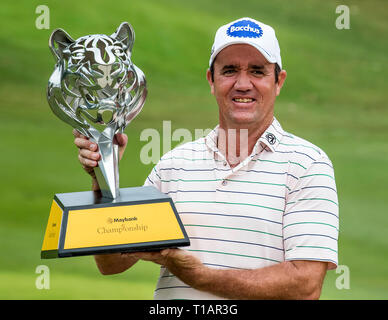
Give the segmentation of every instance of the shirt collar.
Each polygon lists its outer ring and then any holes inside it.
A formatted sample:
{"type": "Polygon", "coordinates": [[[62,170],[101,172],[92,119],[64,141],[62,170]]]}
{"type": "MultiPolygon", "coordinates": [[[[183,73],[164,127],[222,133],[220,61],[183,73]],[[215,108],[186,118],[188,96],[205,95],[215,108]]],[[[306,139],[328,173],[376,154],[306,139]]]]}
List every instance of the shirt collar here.
{"type": "Polygon", "coordinates": [[[218,133],[219,125],[217,125],[205,138],[205,144],[214,152],[218,152],[217,143],[218,137],[218,133]]]}
{"type": "MultiPolygon", "coordinates": [[[[262,144],[266,146],[270,151],[275,152],[284,134],[284,132],[280,124],[274,116],[273,122],[265,131],[256,143],[253,149],[252,155],[260,153],[262,149],[262,144]]],[[[215,152],[219,152],[217,145],[219,125],[217,125],[205,138],[205,143],[211,150],[215,152]]]]}
{"type": "Polygon", "coordinates": [[[284,132],[280,124],[275,117],[274,117],[273,121],[270,126],[269,126],[258,140],[259,143],[259,141],[266,145],[272,152],[275,152],[282,138],[283,138],[284,132]]]}

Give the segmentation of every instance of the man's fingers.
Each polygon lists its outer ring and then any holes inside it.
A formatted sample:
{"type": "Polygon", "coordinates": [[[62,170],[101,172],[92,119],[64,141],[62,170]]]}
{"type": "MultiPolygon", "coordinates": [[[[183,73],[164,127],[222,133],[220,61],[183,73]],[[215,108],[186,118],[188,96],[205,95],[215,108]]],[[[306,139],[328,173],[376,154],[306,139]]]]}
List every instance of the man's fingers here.
{"type": "Polygon", "coordinates": [[[92,169],[98,165],[98,163],[97,161],[82,157],[79,153],[78,157],[81,164],[88,172],[92,169]]]}
{"type": "MultiPolygon", "coordinates": [[[[114,138],[114,142],[120,146],[124,146],[127,144],[128,140],[128,136],[124,133],[117,133],[114,138]]],[[[80,138],[85,140],[89,140],[89,138],[88,137],[81,134],[78,130],[74,129],[73,130],[72,132],[75,138],[80,138]]]]}
{"type": "Polygon", "coordinates": [[[126,134],[122,133],[117,133],[114,138],[114,143],[118,144],[120,147],[125,146],[126,146],[126,145],[128,141],[128,136],[126,134]]]}
{"type": "Polygon", "coordinates": [[[72,134],[73,132],[74,137],[78,138],[76,137],[87,139],[89,138],[85,136],[80,133],[77,129],[73,129],[72,134]]]}
{"type": "Polygon", "coordinates": [[[177,258],[183,257],[187,255],[187,252],[181,249],[173,249],[167,248],[169,249],[164,249],[160,252],[162,256],[168,257],[177,258]]]}
{"type": "Polygon", "coordinates": [[[89,140],[89,138],[81,134],[78,130],[74,129],[72,132],[75,138],[74,143],[79,150],[78,154],[78,158],[81,165],[86,172],[94,179],[93,185],[97,188],[98,186],[95,175],[94,168],[98,166],[98,161],[100,160],[101,156],[98,151],[98,145],[95,143],[89,140]]]}
{"type": "Polygon", "coordinates": [[[74,142],[79,149],[79,153],[78,157],[80,162],[85,169],[89,172],[93,168],[97,166],[99,161],[101,157],[100,153],[98,152],[98,148],[96,144],[90,141],[83,138],[75,138],[74,142]]]}
{"type": "Polygon", "coordinates": [[[158,259],[160,259],[160,253],[158,252],[137,252],[133,254],[135,255],[135,256],[143,260],[152,261],[158,259]]]}
{"type": "Polygon", "coordinates": [[[79,137],[80,133],[77,131],[79,130],[73,129],[72,132],[74,136],[75,137],[79,137]]]}
{"type": "Polygon", "coordinates": [[[101,156],[99,152],[94,152],[84,148],[80,149],[79,150],[79,155],[84,158],[91,160],[98,161],[100,160],[101,156]]]}
{"type": "MultiPolygon", "coordinates": [[[[74,136],[74,143],[79,150],[78,158],[82,166],[89,174],[93,174],[93,169],[98,166],[98,162],[101,158],[99,151],[98,145],[87,137],[81,134],[78,130],[74,129],[72,132],[74,136]]],[[[128,140],[128,135],[121,133],[115,134],[114,143],[119,144],[119,155],[121,160],[121,158],[127,144],[128,140]]]]}
{"type": "Polygon", "coordinates": [[[98,148],[97,144],[89,140],[89,138],[85,136],[78,132],[78,130],[74,129],[72,131],[75,138],[74,141],[75,145],[79,148],[84,148],[88,149],[92,151],[97,151],[98,149],[98,148]]]}
{"type": "Polygon", "coordinates": [[[161,256],[159,251],[155,252],[141,252],[129,253],[128,256],[146,261],[150,261],[159,264],[164,264],[164,260],[165,260],[163,256],[161,256]]]}
{"type": "Polygon", "coordinates": [[[174,260],[176,264],[177,263],[185,263],[191,259],[191,255],[186,251],[179,249],[165,249],[161,251],[161,254],[164,258],[165,256],[166,261],[170,261],[174,260]]]}
{"type": "Polygon", "coordinates": [[[91,151],[96,151],[98,150],[98,146],[94,143],[91,141],[84,138],[76,137],[74,140],[75,145],[80,149],[87,149],[91,151]]]}

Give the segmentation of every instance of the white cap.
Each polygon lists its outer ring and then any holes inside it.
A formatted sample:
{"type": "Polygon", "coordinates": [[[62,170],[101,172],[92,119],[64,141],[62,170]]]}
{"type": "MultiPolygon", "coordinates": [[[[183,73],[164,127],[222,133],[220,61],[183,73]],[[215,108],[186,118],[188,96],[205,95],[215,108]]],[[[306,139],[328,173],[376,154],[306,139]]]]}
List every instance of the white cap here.
{"type": "Polygon", "coordinates": [[[233,44],[248,44],[254,47],[271,63],[277,63],[282,70],[282,67],[279,44],[274,31],[272,27],[251,18],[246,17],[234,21],[223,26],[222,26],[217,30],[211,52],[211,56],[209,62],[209,66],[211,66],[215,58],[220,51],[226,47],[233,44]]]}

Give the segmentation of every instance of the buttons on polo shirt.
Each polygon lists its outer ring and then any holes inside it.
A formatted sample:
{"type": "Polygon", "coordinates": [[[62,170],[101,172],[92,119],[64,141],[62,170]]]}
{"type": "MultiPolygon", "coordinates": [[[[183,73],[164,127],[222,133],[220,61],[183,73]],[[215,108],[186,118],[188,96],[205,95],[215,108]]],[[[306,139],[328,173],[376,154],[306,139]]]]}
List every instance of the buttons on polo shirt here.
{"type": "Polygon", "coordinates": [[[227,166],[228,162],[227,164],[227,161],[224,161],[223,164],[223,166],[227,166]]]}
{"type": "Polygon", "coordinates": [[[222,183],[223,186],[226,186],[227,184],[227,180],[223,180],[222,183]]]}

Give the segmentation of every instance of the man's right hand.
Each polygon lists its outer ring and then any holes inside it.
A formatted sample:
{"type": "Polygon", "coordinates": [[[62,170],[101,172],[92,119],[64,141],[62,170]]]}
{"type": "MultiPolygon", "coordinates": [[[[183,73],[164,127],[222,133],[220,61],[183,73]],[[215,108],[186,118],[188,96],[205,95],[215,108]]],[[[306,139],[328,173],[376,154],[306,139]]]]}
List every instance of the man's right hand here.
{"type": "MultiPolygon", "coordinates": [[[[98,166],[98,162],[101,156],[98,150],[97,144],[89,140],[89,138],[83,135],[74,128],[73,133],[75,138],[74,141],[75,145],[78,147],[79,151],[78,157],[81,164],[84,170],[92,177],[93,181],[93,190],[99,190],[99,188],[94,171],[94,168],[98,166]]],[[[114,143],[119,145],[119,159],[120,161],[125,150],[128,140],[127,135],[122,133],[117,133],[114,139],[114,143]]]]}

